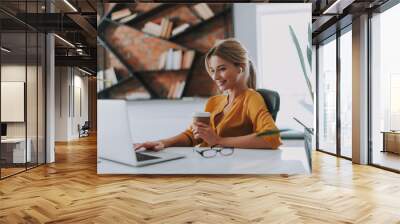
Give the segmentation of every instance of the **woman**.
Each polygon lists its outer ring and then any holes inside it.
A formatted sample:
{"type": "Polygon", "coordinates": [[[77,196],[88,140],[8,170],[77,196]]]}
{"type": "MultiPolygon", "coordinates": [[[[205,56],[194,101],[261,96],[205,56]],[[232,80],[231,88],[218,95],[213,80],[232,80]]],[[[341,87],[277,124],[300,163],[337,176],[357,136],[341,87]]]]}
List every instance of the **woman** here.
{"type": "Polygon", "coordinates": [[[160,150],[167,147],[180,146],[194,146],[200,144],[200,146],[228,146],[238,148],[251,148],[274,149],[278,148],[281,143],[279,135],[275,135],[263,137],[257,136],[257,133],[267,130],[276,129],[273,119],[267,108],[262,96],[254,90],[256,85],[255,72],[252,62],[250,61],[246,50],[239,41],[232,39],[227,39],[219,42],[207,52],[205,59],[205,66],[210,76],[216,84],[221,92],[225,92],[228,94],[214,96],[209,99],[206,104],[205,111],[210,113],[210,125],[198,122],[193,123],[189,129],[178,135],[173,137],[157,141],[151,141],[133,145],[135,149],[143,148],[153,150],[160,150]]]}

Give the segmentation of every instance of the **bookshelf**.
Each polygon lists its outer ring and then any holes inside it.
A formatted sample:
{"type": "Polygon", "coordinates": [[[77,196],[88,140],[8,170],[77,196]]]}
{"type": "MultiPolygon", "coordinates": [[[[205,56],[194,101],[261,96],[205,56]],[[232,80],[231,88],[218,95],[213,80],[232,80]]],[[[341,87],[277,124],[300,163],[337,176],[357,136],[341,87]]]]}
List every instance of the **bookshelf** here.
{"type": "Polygon", "coordinates": [[[115,75],[122,74],[128,74],[122,77],[117,77],[118,82],[114,83],[110,86],[98,88],[98,98],[121,98],[130,96],[134,99],[136,88],[139,96],[147,95],[151,99],[179,99],[185,96],[211,96],[217,91],[213,81],[209,78],[204,66],[204,56],[206,49],[212,46],[215,42],[197,44],[196,35],[213,40],[222,39],[232,36],[233,25],[232,20],[232,5],[228,3],[183,3],[179,4],[155,3],[119,3],[112,6],[100,20],[98,27],[98,42],[107,52],[112,67],[116,64],[122,64],[123,71],[115,71],[115,75]],[[174,28],[176,33],[172,35],[174,28]],[[216,28],[220,32],[215,32],[216,28]]]}
{"type": "Polygon", "coordinates": [[[171,41],[175,41],[184,36],[195,32],[201,28],[204,27],[210,23],[221,18],[221,17],[226,16],[229,12],[230,14],[230,9],[228,8],[216,14],[211,18],[207,19],[202,22],[190,27],[184,31],[178,34],[171,37],[170,39],[171,41]]]}
{"type": "MultiPolygon", "coordinates": [[[[112,97],[111,93],[112,95],[113,90],[117,89],[122,86],[129,83],[130,82],[135,80],[137,75],[142,76],[156,75],[159,73],[166,73],[170,72],[176,74],[182,73],[185,74],[191,70],[189,69],[181,69],[179,70],[155,70],[139,71],[135,71],[135,75],[120,79],[117,83],[109,87],[104,88],[97,94],[102,98],[108,98],[112,97]]],[[[161,97],[157,97],[155,98],[159,98],[161,97]]]]}

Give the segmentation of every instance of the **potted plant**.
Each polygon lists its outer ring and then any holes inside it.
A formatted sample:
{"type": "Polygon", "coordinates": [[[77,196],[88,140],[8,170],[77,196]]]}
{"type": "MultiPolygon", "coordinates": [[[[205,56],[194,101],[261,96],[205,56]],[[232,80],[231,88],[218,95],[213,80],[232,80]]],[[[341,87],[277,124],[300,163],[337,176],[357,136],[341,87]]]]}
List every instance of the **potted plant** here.
{"type": "MultiPolygon", "coordinates": [[[[293,28],[290,24],[289,27],[289,31],[296,49],[297,53],[301,66],[304,78],[312,100],[312,102],[314,105],[314,94],[312,88],[311,82],[308,75],[307,70],[310,71],[312,70],[312,34],[311,25],[309,22],[308,27],[308,42],[306,52],[306,57],[303,55],[303,52],[300,46],[299,41],[293,28]],[[308,63],[305,63],[305,58],[306,58],[308,63]]],[[[310,171],[311,169],[311,162],[312,142],[312,138],[314,134],[314,132],[313,128],[309,128],[304,125],[301,121],[295,118],[294,118],[296,121],[304,127],[304,142],[306,151],[310,166],[310,171]]],[[[311,109],[313,106],[313,105],[312,106],[311,104],[311,109]]]]}

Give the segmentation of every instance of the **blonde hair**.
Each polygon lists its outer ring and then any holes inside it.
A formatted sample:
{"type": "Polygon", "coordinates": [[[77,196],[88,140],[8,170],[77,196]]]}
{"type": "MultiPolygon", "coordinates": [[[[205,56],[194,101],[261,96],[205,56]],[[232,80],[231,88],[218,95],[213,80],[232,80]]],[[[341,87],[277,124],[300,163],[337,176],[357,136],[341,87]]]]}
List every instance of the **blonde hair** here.
{"type": "Polygon", "coordinates": [[[205,64],[207,72],[210,73],[210,70],[208,62],[211,56],[217,56],[223,59],[232,63],[237,66],[241,66],[244,65],[244,71],[247,76],[247,85],[249,88],[256,89],[256,75],[253,63],[249,58],[247,50],[244,47],[238,40],[231,38],[225,39],[217,42],[207,53],[205,57],[205,64]]]}

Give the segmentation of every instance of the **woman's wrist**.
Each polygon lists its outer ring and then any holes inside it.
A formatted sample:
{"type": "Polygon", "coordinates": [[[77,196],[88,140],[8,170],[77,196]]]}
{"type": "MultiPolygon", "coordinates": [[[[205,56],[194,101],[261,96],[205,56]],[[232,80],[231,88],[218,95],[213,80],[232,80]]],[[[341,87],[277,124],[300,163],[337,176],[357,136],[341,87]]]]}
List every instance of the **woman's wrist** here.
{"type": "Polygon", "coordinates": [[[170,145],[170,143],[166,140],[160,140],[160,141],[163,145],[164,148],[168,148],[170,145]]]}
{"type": "Polygon", "coordinates": [[[222,147],[234,147],[234,143],[232,142],[233,138],[229,137],[219,137],[217,142],[217,146],[218,145],[222,147]]]}
{"type": "Polygon", "coordinates": [[[224,146],[225,142],[225,138],[218,136],[214,145],[224,146]]]}

